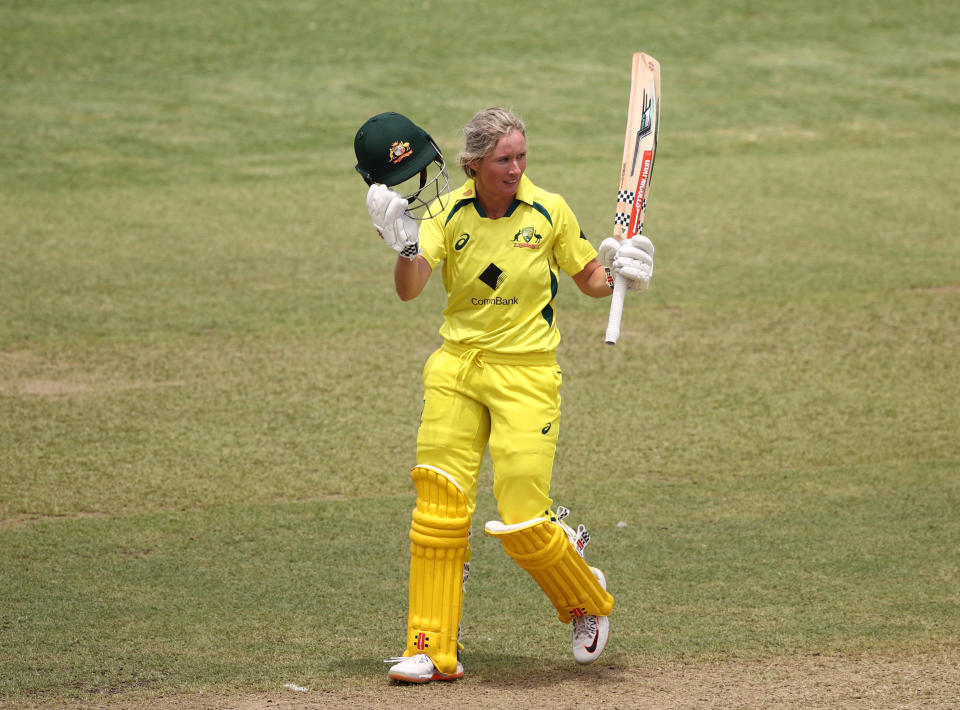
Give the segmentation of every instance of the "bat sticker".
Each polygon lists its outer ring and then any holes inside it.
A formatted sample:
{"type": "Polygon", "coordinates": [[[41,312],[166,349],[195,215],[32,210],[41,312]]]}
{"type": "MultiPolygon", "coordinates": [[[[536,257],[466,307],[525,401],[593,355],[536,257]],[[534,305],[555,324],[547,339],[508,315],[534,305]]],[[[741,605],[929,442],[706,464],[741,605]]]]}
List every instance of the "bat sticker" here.
{"type": "Polygon", "coordinates": [[[636,134],[632,165],[630,175],[634,175],[636,171],[637,159],[640,153],[640,144],[643,138],[649,135],[653,129],[655,112],[656,112],[655,98],[655,85],[653,80],[651,80],[649,93],[644,89],[642,101],[642,113],[641,124],[636,134]]]}

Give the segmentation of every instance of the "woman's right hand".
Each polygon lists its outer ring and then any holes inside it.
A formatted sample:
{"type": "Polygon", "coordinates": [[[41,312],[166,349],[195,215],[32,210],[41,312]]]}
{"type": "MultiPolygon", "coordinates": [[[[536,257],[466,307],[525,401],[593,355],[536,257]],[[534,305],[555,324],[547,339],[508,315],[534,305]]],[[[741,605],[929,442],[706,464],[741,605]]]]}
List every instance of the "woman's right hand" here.
{"type": "Polygon", "coordinates": [[[403,257],[412,260],[420,253],[418,242],[419,227],[416,221],[407,213],[408,203],[401,195],[384,185],[375,183],[369,187],[367,198],[368,211],[374,226],[385,242],[403,257]]]}

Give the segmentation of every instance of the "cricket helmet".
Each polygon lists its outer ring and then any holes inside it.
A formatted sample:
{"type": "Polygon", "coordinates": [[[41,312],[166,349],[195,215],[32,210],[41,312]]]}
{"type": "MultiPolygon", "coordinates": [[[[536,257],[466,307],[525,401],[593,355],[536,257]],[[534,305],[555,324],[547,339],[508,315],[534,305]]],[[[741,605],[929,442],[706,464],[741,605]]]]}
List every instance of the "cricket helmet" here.
{"type": "Polygon", "coordinates": [[[355,168],[369,186],[377,182],[392,188],[420,175],[419,185],[413,185],[405,196],[411,204],[411,210],[422,208],[446,192],[449,186],[449,177],[443,156],[431,136],[405,116],[395,112],[385,112],[372,117],[363,124],[355,136],[354,146],[357,163],[355,168]],[[434,174],[428,179],[428,169],[432,166],[434,174]]]}

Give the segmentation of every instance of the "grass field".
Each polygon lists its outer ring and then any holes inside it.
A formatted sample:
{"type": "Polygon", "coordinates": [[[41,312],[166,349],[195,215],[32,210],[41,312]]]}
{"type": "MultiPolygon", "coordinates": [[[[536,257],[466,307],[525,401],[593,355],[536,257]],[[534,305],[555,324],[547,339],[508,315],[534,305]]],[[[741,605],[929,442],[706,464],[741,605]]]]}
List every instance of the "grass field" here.
{"type": "MultiPolygon", "coordinates": [[[[455,692],[462,703],[484,708],[499,685],[596,688],[612,673],[638,673],[656,687],[655,669],[743,664],[768,678],[786,664],[813,658],[915,663],[916,693],[896,707],[956,707],[960,702],[960,371],[960,5],[948,2],[695,2],[657,5],[616,2],[418,2],[7,0],[0,10],[0,707],[158,706],[159,698],[264,698],[290,683],[316,691],[375,688],[381,707],[418,697],[387,686],[380,659],[399,653],[405,620],[406,542],[422,362],[436,346],[444,296],[436,277],[420,299],[402,304],[392,292],[392,255],[371,232],[352,152],[353,133],[368,116],[398,110],[428,127],[450,158],[459,150],[458,130],[480,107],[505,104],[527,119],[532,179],[566,196],[595,245],[611,230],[632,52],[644,50],[663,63],[662,129],[646,227],[657,246],[657,270],[650,292],[628,301],[620,345],[602,345],[607,303],[587,299],[565,278],[558,296],[565,411],[553,495],[594,533],[587,557],[606,570],[618,604],[602,669],[580,672],[569,658],[568,637],[539,591],[493,541],[476,536],[465,618],[467,680],[455,692]],[[935,656],[940,682],[922,666],[935,656]]],[[[695,691],[678,691],[660,707],[708,707],[735,682],[705,672],[695,691]]],[[[479,501],[477,522],[496,515],[488,484],[479,501]]],[[[882,692],[877,698],[834,707],[894,707],[882,692]]]]}

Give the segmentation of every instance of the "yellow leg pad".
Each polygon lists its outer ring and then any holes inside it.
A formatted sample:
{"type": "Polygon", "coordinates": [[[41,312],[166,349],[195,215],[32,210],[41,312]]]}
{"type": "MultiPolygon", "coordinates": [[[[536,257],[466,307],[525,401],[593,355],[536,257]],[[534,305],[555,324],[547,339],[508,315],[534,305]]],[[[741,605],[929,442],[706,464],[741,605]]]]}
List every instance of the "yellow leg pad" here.
{"type": "Polygon", "coordinates": [[[435,468],[418,466],[410,472],[417,488],[417,503],[413,513],[410,533],[411,557],[409,584],[409,607],[406,656],[425,652],[443,674],[454,674],[457,668],[458,630],[462,609],[464,564],[468,555],[470,519],[464,495],[458,486],[447,474],[435,468]]]}
{"type": "Polygon", "coordinates": [[[543,518],[535,519],[513,525],[505,525],[498,521],[488,522],[485,527],[487,534],[499,538],[508,554],[524,569],[528,571],[552,602],[561,621],[568,623],[576,617],[586,615],[608,616],[612,610],[615,600],[598,582],[590,567],[580,556],[559,523],[543,518]]]}

